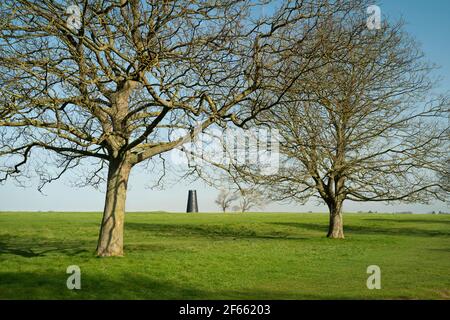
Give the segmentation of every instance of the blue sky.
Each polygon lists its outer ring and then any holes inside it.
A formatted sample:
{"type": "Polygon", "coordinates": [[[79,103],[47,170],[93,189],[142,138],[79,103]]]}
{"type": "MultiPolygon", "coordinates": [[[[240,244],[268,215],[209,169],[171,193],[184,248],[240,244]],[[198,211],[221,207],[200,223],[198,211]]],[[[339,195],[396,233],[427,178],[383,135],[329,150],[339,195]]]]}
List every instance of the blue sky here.
{"type": "MultiPolygon", "coordinates": [[[[428,60],[437,64],[442,68],[435,74],[443,78],[440,90],[450,90],[450,0],[385,0],[373,2],[381,8],[382,14],[394,18],[402,17],[407,22],[406,30],[418,40],[426,54],[428,60]]],[[[16,186],[10,181],[0,187],[0,211],[12,210],[47,211],[99,211],[103,209],[104,196],[102,192],[89,188],[74,188],[69,184],[69,178],[54,182],[45,188],[45,196],[38,192],[35,187],[23,188],[16,186]]],[[[186,207],[187,193],[189,189],[196,189],[199,197],[199,206],[201,211],[217,211],[214,201],[217,191],[201,183],[190,184],[186,182],[169,185],[162,191],[148,189],[150,175],[138,170],[131,175],[127,204],[127,211],[154,211],[158,210],[175,211],[184,211],[186,207]]],[[[347,202],[343,209],[347,211],[371,211],[388,212],[409,211],[425,213],[435,210],[450,211],[447,205],[441,203],[429,206],[421,205],[396,205],[388,206],[383,204],[365,203],[358,204],[347,202]]],[[[265,207],[264,211],[302,212],[309,211],[326,211],[325,207],[317,205],[314,201],[303,206],[292,204],[271,204],[265,207]]]]}

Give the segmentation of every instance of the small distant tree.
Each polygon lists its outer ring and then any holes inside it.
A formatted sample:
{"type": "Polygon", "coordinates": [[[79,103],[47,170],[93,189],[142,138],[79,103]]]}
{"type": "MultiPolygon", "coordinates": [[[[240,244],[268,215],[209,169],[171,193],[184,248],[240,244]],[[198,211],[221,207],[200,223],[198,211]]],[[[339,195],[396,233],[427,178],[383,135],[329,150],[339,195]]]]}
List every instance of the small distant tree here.
{"type": "Polygon", "coordinates": [[[215,202],[220,208],[225,213],[227,209],[231,208],[232,203],[238,199],[239,195],[235,192],[231,190],[222,189],[218,195],[216,200],[215,201],[215,202]]]}
{"type": "Polygon", "coordinates": [[[237,211],[246,212],[250,211],[250,209],[255,208],[262,208],[267,204],[267,200],[264,197],[262,193],[257,190],[248,188],[243,189],[245,188],[239,190],[240,199],[238,205],[233,208],[237,211]]]}

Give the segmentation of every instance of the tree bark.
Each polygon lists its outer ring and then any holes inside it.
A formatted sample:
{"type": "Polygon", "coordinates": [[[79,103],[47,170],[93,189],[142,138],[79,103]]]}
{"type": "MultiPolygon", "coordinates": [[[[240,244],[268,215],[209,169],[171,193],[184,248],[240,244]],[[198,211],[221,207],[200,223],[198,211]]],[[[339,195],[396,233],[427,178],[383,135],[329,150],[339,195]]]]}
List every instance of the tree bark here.
{"type": "Polygon", "coordinates": [[[127,189],[127,185],[131,169],[131,166],[129,162],[123,159],[114,159],[110,161],[108,174],[107,189],[105,200],[105,204],[102,222],[97,247],[97,255],[102,257],[111,256],[123,256],[123,240],[124,222],[125,208],[127,189]]]}
{"type": "Polygon", "coordinates": [[[328,204],[330,214],[329,227],[327,236],[328,238],[337,239],[344,239],[343,223],[342,208],[342,201],[333,201],[328,204]]]}

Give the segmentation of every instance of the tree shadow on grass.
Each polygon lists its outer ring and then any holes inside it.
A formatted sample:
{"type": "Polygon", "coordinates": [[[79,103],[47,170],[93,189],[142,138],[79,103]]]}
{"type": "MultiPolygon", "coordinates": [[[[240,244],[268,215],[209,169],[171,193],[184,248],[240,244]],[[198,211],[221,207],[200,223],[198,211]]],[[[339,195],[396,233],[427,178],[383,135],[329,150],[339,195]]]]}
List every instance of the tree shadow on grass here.
{"type": "Polygon", "coordinates": [[[378,218],[366,218],[362,220],[377,222],[377,221],[384,222],[408,223],[429,224],[441,224],[450,225],[450,220],[444,220],[424,219],[398,219],[378,218]]]}
{"type": "Polygon", "coordinates": [[[0,235],[0,256],[6,254],[12,254],[27,258],[42,257],[52,253],[61,253],[67,256],[74,256],[86,252],[90,252],[89,250],[81,248],[88,246],[83,241],[51,240],[43,238],[27,237],[20,237],[9,235],[0,235]]]}
{"type": "Polygon", "coordinates": [[[153,280],[147,277],[134,275],[126,273],[112,277],[98,274],[92,274],[92,271],[84,271],[82,264],[81,267],[81,290],[68,290],[66,283],[67,279],[70,275],[63,269],[52,272],[0,272],[0,299],[175,299],[180,297],[205,298],[209,295],[205,292],[192,288],[179,286],[166,282],[153,280]]]}
{"type": "MultiPolygon", "coordinates": [[[[391,235],[409,236],[418,237],[450,237],[450,231],[434,230],[428,230],[416,228],[387,228],[375,226],[365,226],[345,225],[344,223],[344,232],[351,233],[351,234],[368,235],[376,234],[391,235]]],[[[324,232],[326,233],[329,227],[325,224],[310,223],[280,222],[279,223],[275,222],[270,224],[295,227],[308,230],[324,232]]]]}
{"type": "MultiPolygon", "coordinates": [[[[40,238],[34,237],[7,235],[0,235],[0,260],[4,258],[8,255],[13,255],[28,258],[37,258],[46,257],[52,255],[56,255],[68,257],[83,255],[90,257],[95,257],[95,239],[90,240],[56,239],[40,238]]],[[[168,249],[173,250],[173,246],[150,243],[139,241],[138,242],[126,241],[124,245],[125,251],[129,253],[139,251],[163,251],[168,249]]],[[[186,248],[180,248],[180,250],[186,251],[186,248]]]]}
{"type": "Polygon", "coordinates": [[[275,230],[267,232],[258,232],[250,228],[226,225],[208,225],[172,224],[135,223],[134,223],[127,222],[129,223],[125,223],[125,228],[127,229],[152,233],[159,235],[180,236],[187,237],[192,235],[211,238],[231,238],[238,239],[236,238],[244,239],[248,238],[255,239],[269,239],[292,240],[297,240],[308,239],[305,237],[300,237],[294,234],[286,232],[275,230]]]}
{"type": "Polygon", "coordinates": [[[352,297],[340,297],[338,291],[331,297],[301,292],[301,289],[289,288],[285,290],[271,290],[255,288],[224,289],[220,287],[208,289],[196,288],[194,284],[185,284],[174,281],[161,280],[155,279],[149,276],[126,273],[112,276],[110,275],[96,274],[91,271],[85,271],[81,265],[81,290],[69,290],[66,285],[68,275],[65,270],[59,270],[40,272],[0,272],[0,299],[99,299],[103,300],[120,299],[178,300],[239,299],[258,299],[262,300],[275,299],[339,299],[352,297]]]}
{"type": "Polygon", "coordinates": [[[433,248],[429,250],[433,251],[440,252],[450,253],[450,248],[433,248]]]}

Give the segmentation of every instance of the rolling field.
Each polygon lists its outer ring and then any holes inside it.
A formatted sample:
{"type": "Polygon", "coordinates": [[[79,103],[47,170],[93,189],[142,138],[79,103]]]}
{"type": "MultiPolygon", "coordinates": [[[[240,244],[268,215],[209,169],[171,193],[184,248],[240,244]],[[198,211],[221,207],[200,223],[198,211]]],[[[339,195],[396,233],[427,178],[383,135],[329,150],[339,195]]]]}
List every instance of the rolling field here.
{"type": "Polygon", "coordinates": [[[344,219],[346,240],[330,240],[325,237],[328,218],[326,214],[284,214],[280,213],[208,214],[127,213],[125,227],[125,256],[114,258],[96,258],[94,254],[101,217],[101,213],[15,213],[1,212],[0,217],[0,299],[450,299],[450,215],[345,214],[344,219]],[[66,286],[66,267],[77,264],[81,269],[81,290],[68,290],[66,286]],[[381,290],[368,290],[366,286],[367,275],[366,270],[369,265],[378,265],[381,269],[381,290]]]}

